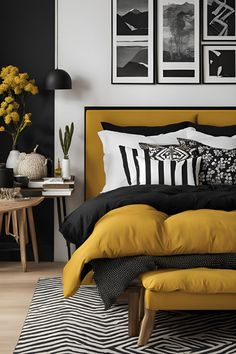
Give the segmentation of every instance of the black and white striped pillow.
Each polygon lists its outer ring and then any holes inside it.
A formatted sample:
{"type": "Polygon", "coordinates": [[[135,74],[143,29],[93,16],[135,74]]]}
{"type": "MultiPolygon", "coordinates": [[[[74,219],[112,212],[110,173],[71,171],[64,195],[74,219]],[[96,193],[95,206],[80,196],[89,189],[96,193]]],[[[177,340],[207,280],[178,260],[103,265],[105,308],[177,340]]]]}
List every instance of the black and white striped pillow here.
{"type": "Polygon", "coordinates": [[[201,161],[201,157],[190,158],[179,162],[168,159],[164,160],[165,161],[154,160],[150,158],[148,150],[134,149],[122,146],[119,146],[123,162],[123,165],[127,180],[129,185],[150,184],[180,185],[198,185],[198,178],[201,161]]]}

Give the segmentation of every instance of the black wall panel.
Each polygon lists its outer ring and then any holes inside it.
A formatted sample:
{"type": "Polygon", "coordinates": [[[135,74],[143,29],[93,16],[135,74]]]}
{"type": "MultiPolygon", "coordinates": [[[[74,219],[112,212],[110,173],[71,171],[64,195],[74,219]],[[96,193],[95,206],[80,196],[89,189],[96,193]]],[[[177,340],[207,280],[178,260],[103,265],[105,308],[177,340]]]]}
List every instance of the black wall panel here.
{"type": "MultiPolygon", "coordinates": [[[[20,151],[31,152],[37,143],[39,146],[39,152],[50,158],[53,162],[54,154],[54,92],[49,92],[44,90],[44,82],[47,72],[54,68],[55,32],[55,7],[54,0],[1,0],[1,10],[0,31],[1,35],[0,46],[0,67],[11,65],[15,65],[19,67],[21,72],[28,72],[30,76],[35,79],[39,87],[40,92],[38,95],[29,97],[27,103],[27,110],[32,113],[32,120],[33,124],[20,136],[17,146],[20,151]]],[[[34,209],[35,220],[37,232],[40,260],[45,261],[53,260],[53,241],[54,225],[53,200],[47,200],[41,205],[34,209]]],[[[0,260],[19,260],[19,251],[8,250],[16,243],[11,238],[7,238],[1,235],[0,240],[0,260]]],[[[5,161],[11,148],[11,142],[9,137],[5,134],[0,134],[0,162],[5,161]]],[[[32,258],[32,251],[29,244],[27,252],[29,259],[32,258]]]]}

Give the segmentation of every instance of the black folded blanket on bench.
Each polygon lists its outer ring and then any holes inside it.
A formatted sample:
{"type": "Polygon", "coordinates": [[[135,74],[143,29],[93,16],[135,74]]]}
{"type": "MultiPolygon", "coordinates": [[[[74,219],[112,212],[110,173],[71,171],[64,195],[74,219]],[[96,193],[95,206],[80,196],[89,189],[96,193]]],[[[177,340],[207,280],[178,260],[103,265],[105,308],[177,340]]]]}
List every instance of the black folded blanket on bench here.
{"type": "Polygon", "coordinates": [[[220,269],[236,269],[236,254],[194,254],[192,255],[186,255],[164,256],[155,257],[151,256],[145,256],[125,257],[113,259],[98,259],[91,262],[94,272],[94,278],[97,285],[99,293],[106,309],[108,309],[115,301],[118,296],[127,288],[131,281],[138,277],[141,273],[157,269],[168,268],[187,269],[201,267],[220,269]]]}

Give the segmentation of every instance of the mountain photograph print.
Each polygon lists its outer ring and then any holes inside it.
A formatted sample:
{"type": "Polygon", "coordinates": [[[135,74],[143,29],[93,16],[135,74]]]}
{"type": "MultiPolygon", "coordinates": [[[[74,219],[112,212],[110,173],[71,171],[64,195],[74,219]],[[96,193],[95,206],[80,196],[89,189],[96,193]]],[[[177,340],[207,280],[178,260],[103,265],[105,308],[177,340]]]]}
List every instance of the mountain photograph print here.
{"type": "Polygon", "coordinates": [[[158,0],[157,5],[157,23],[158,29],[157,34],[158,72],[157,82],[161,83],[195,83],[200,84],[200,0],[158,0]]]}
{"type": "Polygon", "coordinates": [[[117,36],[148,36],[148,16],[149,18],[148,11],[148,0],[117,0],[117,36]]]}
{"type": "Polygon", "coordinates": [[[204,59],[203,57],[204,65],[204,83],[215,83],[217,84],[236,83],[236,45],[217,45],[207,45],[203,46],[203,51],[204,59]]]}
{"type": "Polygon", "coordinates": [[[133,45],[127,46],[121,46],[117,45],[117,77],[148,77],[148,46],[137,46],[133,45]]]}
{"type": "Polygon", "coordinates": [[[203,40],[218,40],[225,41],[236,40],[236,7],[235,0],[205,0],[203,3],[203,40]]]}
{"type": "Polygon", "coordinates": [[[154,84],[154,0],[112,0],[112,76],[111,74],[112,84],[154,84]]]}

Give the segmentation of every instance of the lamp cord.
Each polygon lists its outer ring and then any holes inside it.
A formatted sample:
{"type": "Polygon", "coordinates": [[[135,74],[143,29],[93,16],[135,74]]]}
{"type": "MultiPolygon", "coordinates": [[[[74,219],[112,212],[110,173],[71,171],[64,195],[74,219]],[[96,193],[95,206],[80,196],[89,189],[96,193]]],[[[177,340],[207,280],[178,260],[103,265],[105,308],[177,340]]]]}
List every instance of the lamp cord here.
{"type": "Polygon", "coordinates": [[[56,0],[56,5],[57,19],[57,40],[56,38],[57,43],[57,47],[56,62],[56,69],[58,69],[58,51],[59,53],[58,46],[58,21],[59,23],[58,18],[58,0],[56,0]]]}

